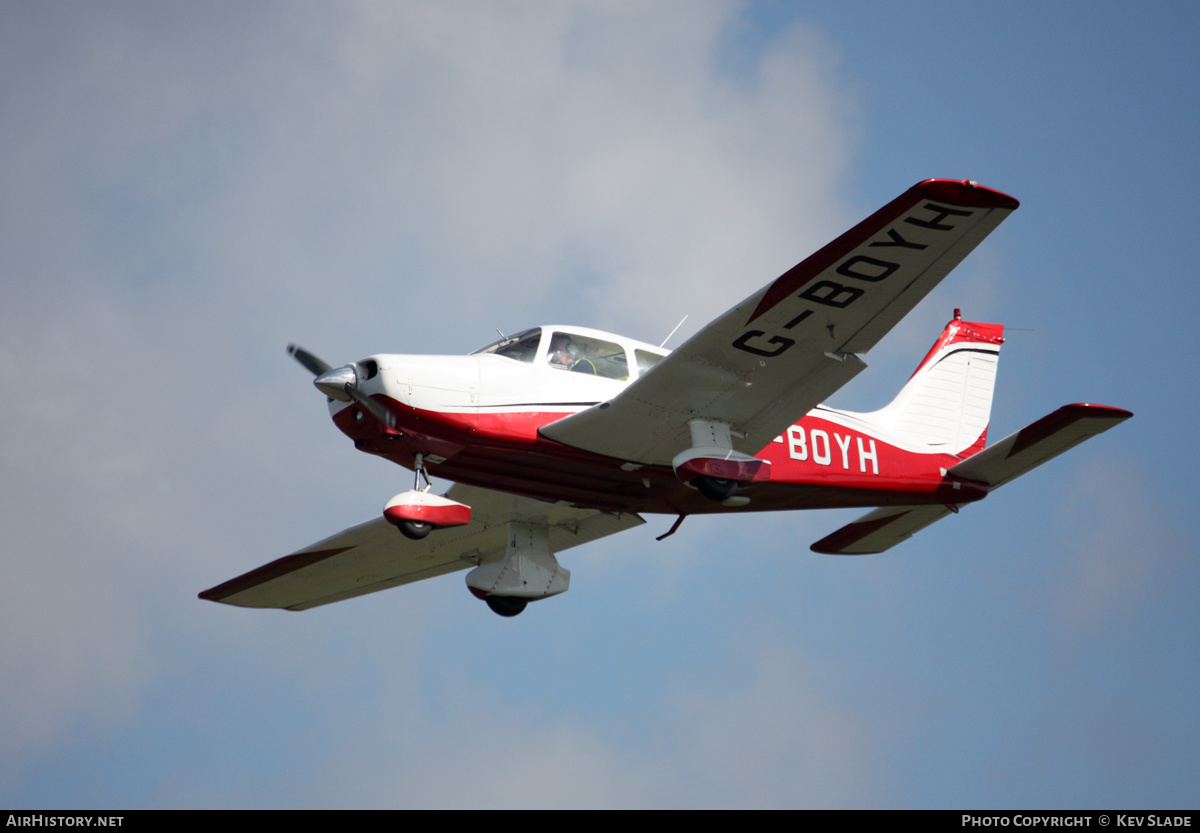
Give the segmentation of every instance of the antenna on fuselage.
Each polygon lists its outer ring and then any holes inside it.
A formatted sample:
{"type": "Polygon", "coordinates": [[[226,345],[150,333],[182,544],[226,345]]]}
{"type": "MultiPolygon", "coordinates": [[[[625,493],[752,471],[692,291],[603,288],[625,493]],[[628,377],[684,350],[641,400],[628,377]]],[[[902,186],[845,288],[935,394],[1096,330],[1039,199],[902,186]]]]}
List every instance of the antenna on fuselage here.
{"type": "Polygon", "coordinates": [[[507,338],[499,328],[495,328],[498,334],[500,335],[501,339],[503,339],[507,338]]]}
{"type": "Polygon", "coordinates": [[[661,350],[667,342],[683,324],[688,316],[685,314],[683,318],[676,326],[668,335],[659,346],[661,350]]]}

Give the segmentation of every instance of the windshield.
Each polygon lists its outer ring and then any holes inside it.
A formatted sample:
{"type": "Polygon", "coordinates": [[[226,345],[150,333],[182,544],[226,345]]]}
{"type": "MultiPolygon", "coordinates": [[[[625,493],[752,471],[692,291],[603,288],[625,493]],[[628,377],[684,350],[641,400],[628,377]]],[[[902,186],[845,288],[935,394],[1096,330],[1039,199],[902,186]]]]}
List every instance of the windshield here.
{"type": "Polygon", "coordinates": [[[475,352],[476,354],[491,353],[526,363],[533,363],[541,336],[541,328],[534,328],[497,341],[475,352]]]}

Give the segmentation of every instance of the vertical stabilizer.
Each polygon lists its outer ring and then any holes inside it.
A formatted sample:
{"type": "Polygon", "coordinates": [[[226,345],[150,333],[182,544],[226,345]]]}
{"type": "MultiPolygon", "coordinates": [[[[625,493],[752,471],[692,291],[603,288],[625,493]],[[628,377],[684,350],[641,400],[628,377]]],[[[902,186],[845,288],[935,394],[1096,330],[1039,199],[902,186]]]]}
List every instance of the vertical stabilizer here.
{"type": "Polygon", "coordinates": [[[1004,325],[963,321],[957,308],[954,316],[912,376],[892,402],[878,411],[857,416],[906,444],[928,446],[932,450],[968,456],[981,450],[985,444],[1004,325]]]}

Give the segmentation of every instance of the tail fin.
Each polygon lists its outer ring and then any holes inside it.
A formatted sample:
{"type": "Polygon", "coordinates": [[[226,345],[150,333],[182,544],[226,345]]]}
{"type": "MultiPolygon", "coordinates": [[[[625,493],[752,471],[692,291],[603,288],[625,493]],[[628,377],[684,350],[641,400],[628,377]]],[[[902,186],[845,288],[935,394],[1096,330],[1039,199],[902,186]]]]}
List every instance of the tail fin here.
{"type": "Polygon", "coordinates": [[[983,449],[986,442],[1000,347],[1003,342],[1003,325],[963,321],[957,308],[954,316],[912,376],[892,402],[883,409],[856,416],[877,428],[882,436],[891,436],[908,446],[917,445],[948,453],[969,456],[983,449]]]}

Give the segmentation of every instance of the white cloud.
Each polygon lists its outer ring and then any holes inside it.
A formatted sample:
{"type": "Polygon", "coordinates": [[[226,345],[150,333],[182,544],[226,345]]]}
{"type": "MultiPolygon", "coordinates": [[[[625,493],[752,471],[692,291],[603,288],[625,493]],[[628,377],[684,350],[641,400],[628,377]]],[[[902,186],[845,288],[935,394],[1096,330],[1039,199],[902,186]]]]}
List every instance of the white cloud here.
{"type": "MultiPolygon", "coordinates": [[[[691,331],[804,256],[852,219],[838,191],[852,139],[835,50],[812,30],[797,26],[770,42],[743,76],[734,76],[716,55],[737,19],[737,6],[713,2],[670,6],[579,4],[407,4],[198,8],[125,6],[7,9],[0,39],[3,72],[0,231],[0,384],[2,542],[0,740],[6,774],[79,739],[131,725],[150,687],[177,684],[191,658],[173,652],[207,638],[231,640],[226,657],[242,656],[231,631],[218,632],[194,606],[196,590],[372,514],[402,473],[357,455],[325,420],[322,402],[281,350],[294,337],[334,361],[376,351],[464,351],[488,341],[494,325],[512,329],[553,317],[660,340],[684,311],[691,331]]],[[[718,781],[712,750],[736,739],[719,734],[683,737],[643,756],[614,747],[584,724],[555,716],[547,733],[532,719],[496,739],[530,751],[528,768],[511,777],[536,782],[571,766],[589,792],[566,792],[562,802],[643,803],[690,795],[664,761],[696,751],[701,782],[718,781]],[[628,776],[629,765],[659,786],[653,793],[628,776]]],[[[452,736],[432,770],[453,781],[461,770],[483,777],[496,763],[467,733],[452,736]]],[[[759,688],[726,698],[775,698],[789,681],[763,673],[759,688]]],[[[760,786],[739,782],[720,794],[722,803],[754,802],[760,786]]],[[[272,622],[256,636],[294,651],[287,629],[272,622]]],[[[701,719],[728,705],[701,698],[688,707],[701,719]]],[[[828,739],[798,727],[803,746],[824,750],[828,739]]],[[[502,779],[481,804],[520,793],[502,779]]],[[[436,785],[404,762],[396,766],[432,792],[436,785]]],[[[439,795],[456,803],[461,780],[439,795]]],[[[741,721],[756,738],[766,729],[741,721]]]]}
{"type": "Polygon", "coordinates": [[[356,723],[373,728],[353,735],[341,751],[301,767],[303,789],[294,796],[294,803],[333,806],[526,808],[535,807],[820,807],[865,805],[870,799],[869,729],[857,714],[827,701],[813,682],[822,678],[821,668],[802,661],[784,644],[760,652],[725,683],[684,678],[644,716],[645,728],[610,717],[541,713],[536,702],[511,702],[487,689],[458,694],[434,714],[410,711],[398,716],[383,702],[380,713],[363,716],[356,723]]]}

